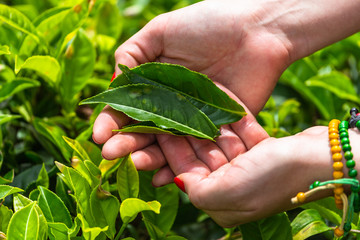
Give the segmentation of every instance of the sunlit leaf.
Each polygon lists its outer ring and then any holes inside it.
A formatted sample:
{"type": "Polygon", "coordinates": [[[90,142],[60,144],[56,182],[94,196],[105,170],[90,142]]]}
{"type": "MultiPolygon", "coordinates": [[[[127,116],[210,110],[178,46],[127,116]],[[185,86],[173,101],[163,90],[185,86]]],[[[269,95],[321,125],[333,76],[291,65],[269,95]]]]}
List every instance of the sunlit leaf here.
{"type": "Polygon", "coordinates": [[[121,219],[122,219],[124,223],[129,223],[134,220],[139,213],[145,211],[152,211],[158,214],[160,213],[160,210],[161,204],[157,201],[146,202],[140,199],[134,198],[127,198],[121,203],[120,210],[121,219]]]}
{"type": "Polygon", "coordinates": [[[103,228],[97,227],[90,227],[89,223],[86,220],[81,214],[78,214],[77,217],[78,220],[79,218],[81,225],[82,233],[86,240],[95,240],[98,235],[102,232],[103,232],[107,231],[108,227],[107,226],[103,228]]]}
{"type": "Polygon", "coordinates": [[[296,217],[292,222],[291,224],[293,237],[294,240],[302,240],[317,234],[332,230],[332,228],[326,225],[325,221],[324,220],[316,210],[312,209],[308,209],[303,211],[298,215],[296,217]]]}
{"type": "Polygon", "coordinates": [[[0,185],[0,200],[1,200],[8,196],[18,192],[22,192],[23,190],[19,188],[10,186],[8,185],[0,185]]]}
{"type": "MultiPolygon", "coordinates": [[[[8,184],[12,182],[14,178],[14,170],[15,169],[11,170],[4,175],[5,176],[0,176],[0,184],[8,184]]],[[[0,168],[1,166],[1,155],[0,157],[0,168]]]]}
{"type": "Polygon", "coordinates": [[[11,53],[8,46],[6,45],[0,45],[0,56],[3,55],[7,55],[11,54],[11,53]]]}
{"type": "Polygon", "coordinates": [[[72,139],[65,136],[63,136],[63,138],[68,145],[75,151],[75,155],[81,159],[82,161],[89,160],[91,159],[85,150],[77,140],[72,139]]]}
{"type": "Polygon", "coordinates": [[[137,170],[131,158],[131,155],[129,154],[122,160],[121,164],[118,169],[117,174],[117,181],[116,183],[119,195],[122,201],[123,201],[128,198],[137,198],[139,193],[139,178],[137,170]]]}
{"type": "Polygon", "coordinates": [[[113,239],[116,233],[116,219],[119,214],[119,210],[120,204],[118,199],[112,195],[108,193],[103,193],[100,188],[96,187],[98,188],[94,188],[91,194],[90,199],[91,210],[94,217],[96,226],[102,228],[109,227],[104,233],[111,239],[113,239]]]}
{"type": "Polygon", "coordinates": [[[14,119],[20,118],[22,116],[16,115],[4,114],[0,114],[0,125],[13,120],[14,119]]]}
{"type": "Polygon", "coordinates": [[[7,231],[7,228],[11,218],[13,214],[13,211],[8,208],[8,207],[4,205],[0,205],[0,231],[5,233],[6,235],[7,231]]]}
{"type": "Polygon", "coordinates": [[[68,210],[62,200],[54,193],[47,189],[43,187],[39,186],[38,188],[40,193],[39,195],[38,202],[39,207],[41,208],[44,214],[44,215],[48,222],[59,222],[63,223],[69,228],[71,228],[73,224],[71,218],[70,214],[68,210]]]}
{"type": "Polygon", "coordinates": [[[8,232],[7,236],[7,240],[31,239],[40,239],[39,233],[40,225],[39,216],[35,208],[37,202],[34,202],[14,213],[10,221],[7,232],[8,232]]]}
{"type": "Polygon", "coordinates": [[[44,186],[46,188],[50,187],[49,186],[49,177],[45,167],[45,164],[43,164],[38,176],[37,180],[36,181],[37,186],[44,186]]]}
{"type": "Polygon", "coordinates": [[[54,87],[58,82],[60,78],[61,71],[60,66],[57,60],[54,58],[50,56],[30,56],[20,67],[19,65],[19,69],[15,69],[15,73],[17,74],[21,69],[27,69],[34,70],[49,83],[49,85],[54,87]]]}
{"type": "Polygon", "coordinates": [[[3,4],[0,4],[0,20],[6,23],[16,29],[30,35],[31,36],[37,41],[39,41],[39,38],[36,33],[35,28],[31,22],[26,16],[16,9],[3,4]]]}

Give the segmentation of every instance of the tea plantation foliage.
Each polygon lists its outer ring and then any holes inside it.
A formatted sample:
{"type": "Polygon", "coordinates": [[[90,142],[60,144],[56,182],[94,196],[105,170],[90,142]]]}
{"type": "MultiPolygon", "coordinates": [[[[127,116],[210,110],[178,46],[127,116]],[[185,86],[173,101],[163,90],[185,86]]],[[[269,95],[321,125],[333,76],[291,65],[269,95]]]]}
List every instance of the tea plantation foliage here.
{"type": "MultiPolygon", "coordinates": [[[[192,4],[194,0],[46,0],[0,0],[0,239],[174,239],[302,239],[314,235],[331,240],[333,236],[331,226],[338,225],[341,220],[341,213],[335,207],[331,198],[307,204],[300,208],[233,229],[223,229],[215,224],[208,216],[191,205],[186,195],[182,193],[173,185],[157,188],[151,186],[152,172],[136,172],[130,156],[112,161],[102,160],[101,147],[91,142],[92,124],[104,105],[93,106],[79,105],[80,101],[106,90],[114,68],[114,52],[119,45],[139,30],[150,20],[159,14],[192,4]]],[[[360,107],[360,75],[360,34],[355,34],[291,65],[283,74],[272,96],[258,116],[258,120],[271,136],[280,137],[294,134],[313,125],[326,125],[331,118],[346,119],[350,107],[360,107]]],[[[353,229],[359,229],[358,216],[354,216],[353,229]]]]}

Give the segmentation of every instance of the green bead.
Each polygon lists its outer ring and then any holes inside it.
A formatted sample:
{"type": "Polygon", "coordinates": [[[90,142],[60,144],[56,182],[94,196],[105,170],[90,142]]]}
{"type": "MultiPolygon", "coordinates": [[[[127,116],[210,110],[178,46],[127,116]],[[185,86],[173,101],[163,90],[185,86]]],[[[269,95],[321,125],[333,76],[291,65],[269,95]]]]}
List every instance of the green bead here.
{"type": "Polygon", "coordinates": [[[357,170],[353,169],[350,169],[348,172],[349,177],[355,178],[357,175],[357,170]]]}
{"type": "Polygon", "coordinates": [[[352,149],[349,143],[345,143],[347,144],[342,144],[343,153],[344,152],[352,151],[350,150],[352,149]]]}
{"type": "Polygon", "coordinates": [[[310,186],[310,190],[319,186],[320,185],[320,181],[316,181],[310,186]]]}
{"type": "Polygon", "coordinates": [[[346,138],[342,138],[341,140],[341,144],[344,145],[345,144],[349,144],[350,142],[349,138],[347,136],[346,138]]]}
{"type": "Polygon", "coordinates": [[[344,228],[343,228],[345,232],[349,232],[351,229],[351,222],[347,222],[344,224],[344,228]]]}
{"type": "MultiPolygon", "coordinates": [[[[344,154],[344,158],[347,160],[352,160],[353,158],[353,153],[352,152],[348,150],[349,151],[345,150],[343,150],[345,151],[344,154]]],[[[350,148],[351,150],[351,147],[350,148]]]]}
{"type": "Polygon", "coordinates": [[[354,168],[356,163],[355,161],[351,159],[351,160],[346,161],[346,166],[349,168],[354,168]]]}
{"type": "Polygon", "coordinates": [[[347,121],[341,121],[339,124],[339,128],[347,128],[348,130],[349,122],[347,121]]]}
{"type": "Polygon", "coordinates": [[[338,131],[339,129],[339,133],[346,132],[348,132],[348,129],[346,128],[339,128],[338,131]]]}
{"type": "Polygon", "coordinates": [[[356,126],[360,131],[360,121],[358,121],[356,122],[356,126]]]}
{"type": "Polygon", "coordinates": [[[341,132],[339,136],[340,136],[340,139],[347,137],[349,137],[349,136],[348,132],[341,132]]]}

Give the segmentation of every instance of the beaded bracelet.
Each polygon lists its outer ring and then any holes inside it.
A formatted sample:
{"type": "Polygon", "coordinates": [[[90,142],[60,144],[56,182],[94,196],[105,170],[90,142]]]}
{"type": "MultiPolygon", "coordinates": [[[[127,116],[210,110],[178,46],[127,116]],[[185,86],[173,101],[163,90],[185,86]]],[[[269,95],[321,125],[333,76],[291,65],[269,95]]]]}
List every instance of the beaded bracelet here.
{"type": "Polygon", "coordinates": [[[356,179],[357,175],[357,170],[354,169],[355,163],[351,149],[348,130],[350,124],[350,128],[357,127],[360,131],[360,114],[356,108],[350,109],[351,118],[349,122],[345,121],[340,121],[336,119],[329,121],[329,141],[331,148],[332,158],[334,162],[333,165],[334,172],[333,173],[334,180],[326,181],[324,182],[316,181],[310,186],[310,190],[306,192],[299,192],[296,197],[291,199],[292,203],[301,203],[305,201],[307,197],[318,191],[326,189],[333,189],[336,207],[344,210],[341,223],[334,231],[335,236],[340,237],[349,232],[355,230],[351,230],[351,224],[354,212],[359,212],[360,208],[360,195],[359,197],[360,186],[359,181],[356,179]],[[346,165],[348,169],[348,174],[350,178],[343,178],[343,165],[342,161],[343,157],[341,151],[344,153],[344,157],[346,161],[346,165]],[[343,184],[347,184],[351,186],[351,194],[348,198],[344,192],[343,184]]]}

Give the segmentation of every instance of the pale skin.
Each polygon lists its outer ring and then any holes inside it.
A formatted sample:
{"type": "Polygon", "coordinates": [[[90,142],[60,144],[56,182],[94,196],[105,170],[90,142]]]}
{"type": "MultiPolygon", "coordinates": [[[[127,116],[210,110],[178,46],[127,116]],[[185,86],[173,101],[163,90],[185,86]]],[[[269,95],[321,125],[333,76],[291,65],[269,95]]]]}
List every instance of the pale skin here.
{"type": "MultiPolygon", "coordinates": [[[[256,121],[252,114],[257,114],[266,102],[283,71],[293,62],[325,46],[348,36],[360,29],[360,2],[351,0],[337,1],[333,0],[303,1],[264,1],[207,0],[183,9],[158,16],[150,22],[140,31],[119,47],[115,54],[116,62],[132,67],[146,62],[155,61],[176,63],[206,74],[228,93],[232,97],[247,107],[248,115],[238,122],[221,127],[221,135],[216,142],[195,139],[191,137],[127,133],[115,133],[111,130],[121,128],[132,120],[107,106],[94,123],[93,140],[100,144],[104,144],[102,152],[104,158],[113,159],[123,156],[130,152],[137,169],[148,170],[160,169],[153,179],[153,185],[160,186],[172,182],[175,175],[184,182],[186,192],[194,205],[207,213],[221,226],[228,227],[258,219],[294,207],[289,200],[299,191],[306,191],[311,183],[316,180],[327,180],[332,178],[332,162],[326,127],[314,127],[294,136],[278,139],[270,138],[256,121]]],[[[353,143],[360,142],[358,131],[350,130],[350,139],[353,143]]],[[[355,160],[359,160],[360,153],[353,149],[355,160]]],[[[318,198],[330,195],[330,191],[313,197],[318,198]]],[[[115,67],[116,74],[120,74],[119,68],[115,67]]]]}

